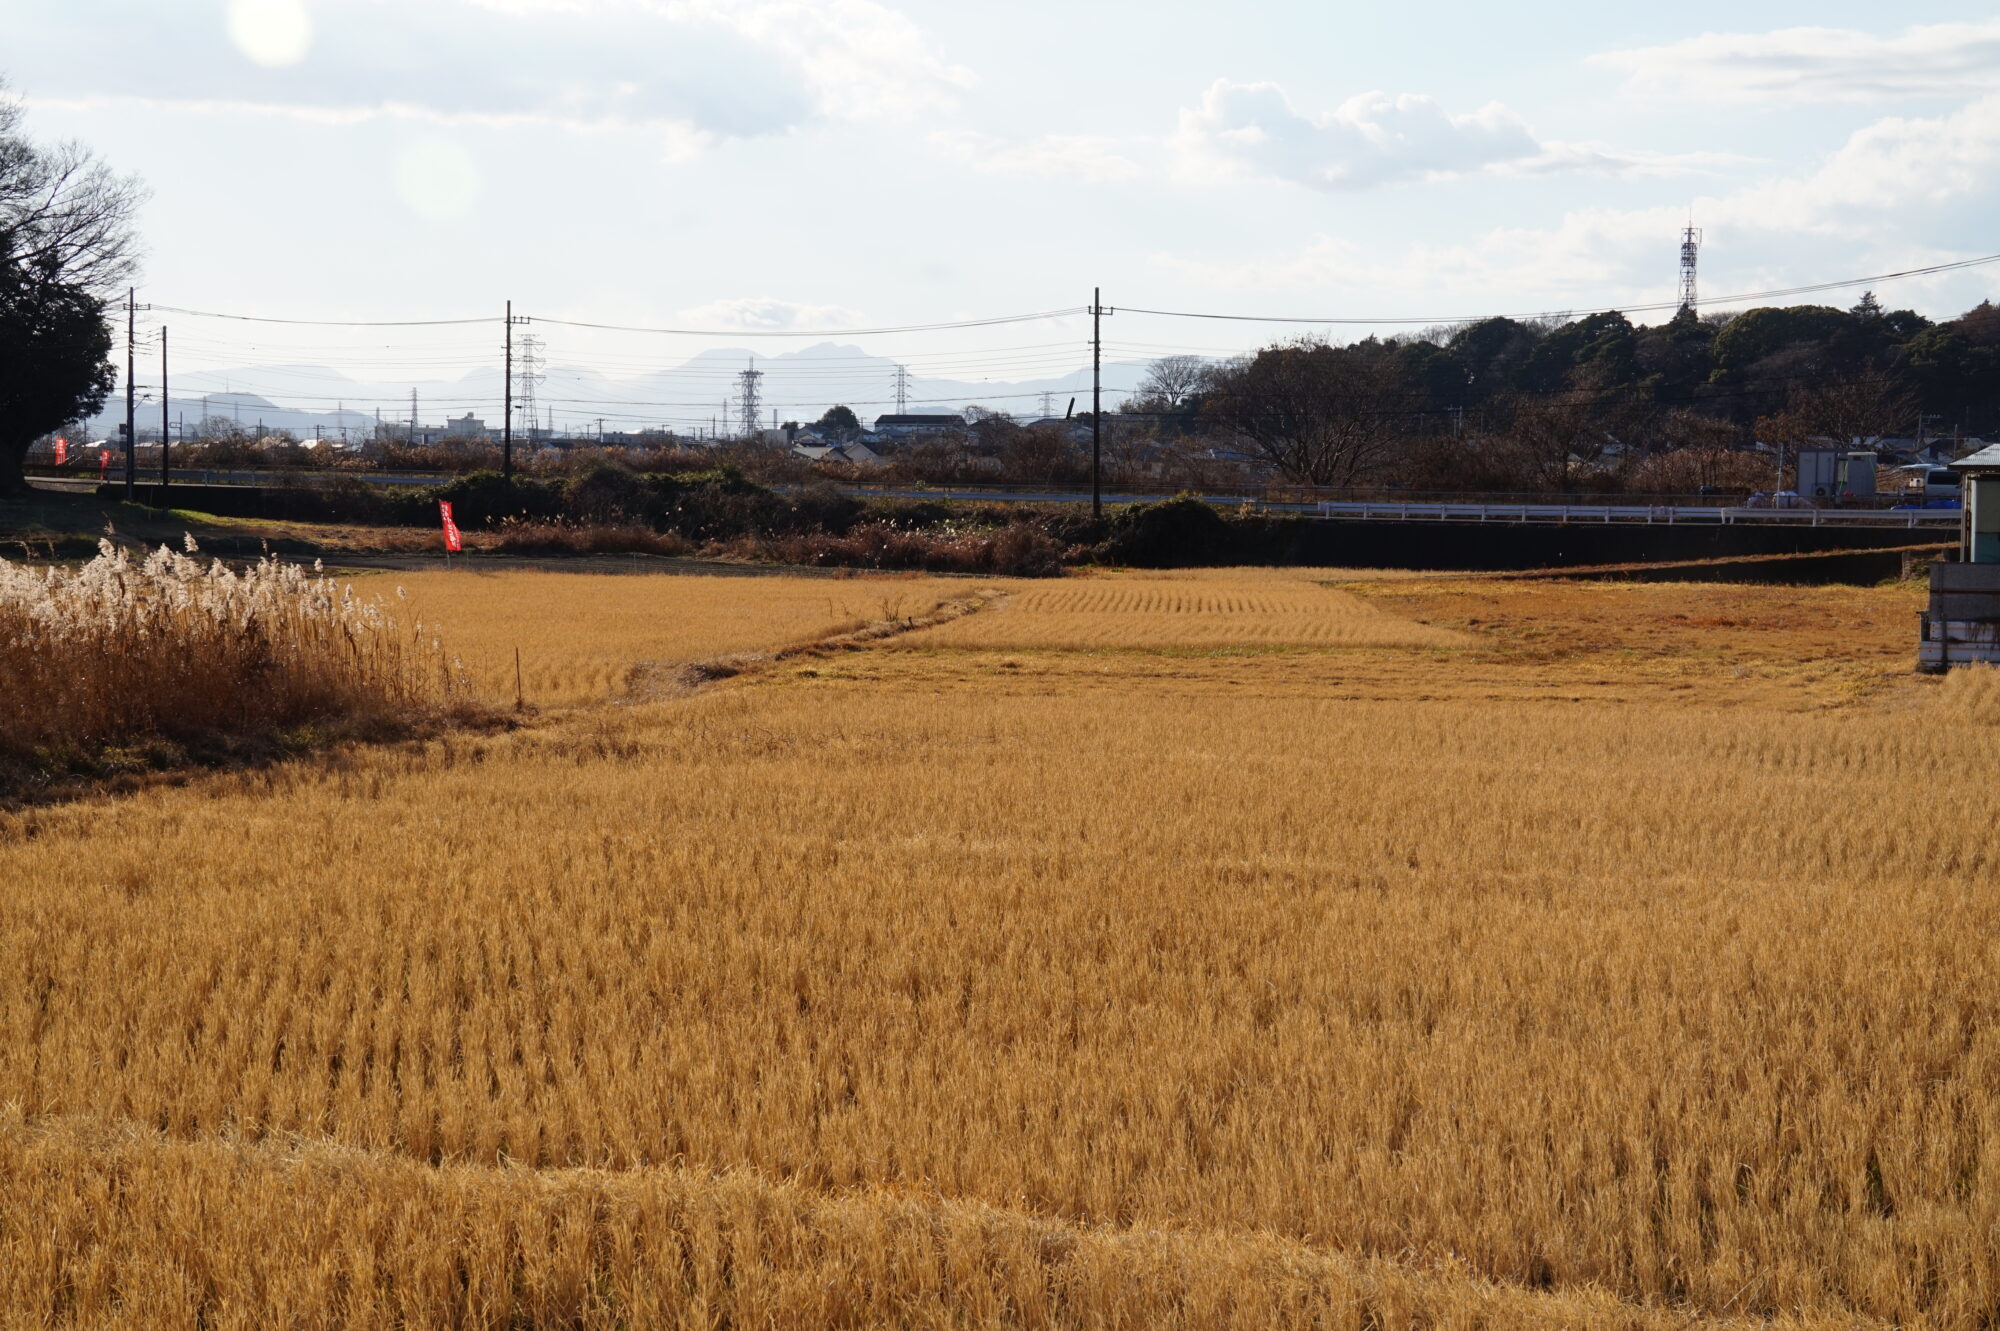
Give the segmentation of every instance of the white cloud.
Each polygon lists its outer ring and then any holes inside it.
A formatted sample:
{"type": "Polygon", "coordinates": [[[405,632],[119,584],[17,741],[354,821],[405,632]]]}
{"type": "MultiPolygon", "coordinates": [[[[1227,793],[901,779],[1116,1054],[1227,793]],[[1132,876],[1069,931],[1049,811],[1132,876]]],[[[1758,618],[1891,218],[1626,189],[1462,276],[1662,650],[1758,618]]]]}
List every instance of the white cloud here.
{"type": "Polygon", "coordinates": [[[392,100],[373,103],[323,104],[195,98],[172,99],[120,94],[95,94],[86,96],[37,98],[35,105],[48,109],[85,112],[108,111],[277,119],[324,126],[352,126],[377,121],[404,122],[450,129],[508,130],[536,127],[555,127],[578,133],[643,133],[651,139],[661,159],[670,162],[688,159],[713,146],[718,136],[689,122],[565,118],[538,111],[513,112],[445,111],[426,104],[392,100]]]}
{"type": "Polygon", "coordinates": [[[809,329],[838,329],[864,326],[864,317],[855,311],[838,306],[807,304],[769,298],[727,298],[681,311],[678,318],[691,327],[774,332],[809,329]]]}
{"type": "Polygon", "coordinates": [[[1354,190],[1398,181],[1443,179],[1476,173],[1533,174],[1574,171],[1626,174],[1672,174],[1732,160],[1716,154],[1673,155],[1629,153],[1594,144],[1568,144],[1540,141],[1521,118],[1496,102],[1466,114],[1451,114],[1430,96],[1368,92],[1352,97],[1330,113],[1311,115],[1298,110],[1279,86],[1270,83],[1240,84],[1220,79],[1206,91],[1198,108],[1183,109],[1173,143],[1183,174],[1196,179],[1262,178],[1293,182],[1331,190],[1354,190]]]}
{"type": "Polygon", "coordinates": [[[668,0],[657,9],[678,21],[714,23],[775,51],[800,70],[825,115],[848,119],[904,119],[927,112],[953,108],[958,94],[976,81],[970,69],[946,61],[919,27],[905,15],[873,0],[668,0]]]}
{"type": "Polygon", "coordinates": [[[2000,76],[2000,20],[1915,26],[1891,37],[1850,29],[1799,27],[1756,33],[1707,34],[1665,45],[1605,52],[1591,57],[1589,62],[1625,74],[1625,90],[1637,95],[1735,101],[1855,101],[1923,96],[1978,95],[1992,90],[2000,76]]]}
{"type": "Polygon", "coordinates": [[[967,131],[937,131],[930,135],[930,141],[944,151],[984,171],[1013,174],[1068,175],[1099,182],[1134,180],[1146,173],[1144,167],[1122,153],[1114,140],[1100,136],[1078,135],[1049,135],[1015,144],[993,136],[967,131]]]}
{"type": "MultiPolygon", "coordinates": [[[[1918,237],[1941,215],[1964,213],[1977,220],[2000,207],[2000,93],[1946,115],[1932,118],[1885,118],[1854,133],[1813,172],[1771,179],[1693,202],[1694,221],[1708,233],[1704,264],[1729,276],[1710,280],[1709,290],[1756,290],[1951,261],[1980,253],[1935,245],[1918,237]]],[[[1663,302],[1672,298],[1677,240],[1689,214],[1679,205],[1636,209],[1587,209],[1568,212],[1555,227],[1501,227],[1456,244],[1418,244],[1388,258],[1373,257],[1346,240],[1323,235],[1296,254],[1242,263],[1212,263],[1166,253],[1153,255],[1154,265],[1220,289],[1260,291],[1337,290],[1354,315],[1394,314],[1446,320],[1511,301],[1503,308],[1544,308],[1663,302]],[[1411,292],[1452,292],[1433,310],[1409,309],[1411,292]]],[[[1971,281],[1994,283],[1995,277],[1939,279],[1932,289],[1971,281]]]]}
{"type": "Polygon", "coordinates": [[[36,100],[95,99],[103,88],[134,88],[150,99],[265,115],[293,112],[307,118],[393,116],[470,123],[651,130],[663,135],[671,157],[723,140],[779,134],[816,121],[895,119],[944,111],[973,76],[944,60],[913,21],[876,0],[319,0],[308,21],[302,0],[233,0],[218,16],[241,60],[210,31],[149,0],[70,0],[31,34],[51,49],[36,100]],[[56,59],[56,51],[88,49],[92,60],[56,59]],[[112,29],[128,35],[107,47],[98,34],[112,29]]]}

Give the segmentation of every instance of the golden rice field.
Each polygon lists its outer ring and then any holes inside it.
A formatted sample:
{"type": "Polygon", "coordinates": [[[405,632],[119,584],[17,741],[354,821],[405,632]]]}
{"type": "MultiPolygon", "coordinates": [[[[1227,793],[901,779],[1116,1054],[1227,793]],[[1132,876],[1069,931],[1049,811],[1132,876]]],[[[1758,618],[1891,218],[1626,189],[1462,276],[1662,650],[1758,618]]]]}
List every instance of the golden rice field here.
{"type": "Polygon", "coordinates": [[[1084,577],[1058,584],[540,576],[404,579],[415,613],[447,628],[475,678],[511,682],[513,647],[542,664],[545,711],[516,730],[374,749],[6,816],[0,843],[0,1322],[41,1326],[1987,1327],[2000,1311],[2000,848],[2000,675],[1907,673],[1911,590],[1594,585],[1286,573],[1084,577]],[[898,619],[979,592],[986,607],[944,626],[820,654],[775,654],[901,596],[898,619]],[[618,693],[619,665],[764,652],[765,662],[679,698],[618,693]]]}
{"type": "Polygon", "coordinates": [[[1276,646],[1327,647],[1447,647],[1464,645],[1463,636],[1381,611],[1351,593],[1301,578],[1231,577],[1184,573],[1127,575],[1116,579],[1072,579],[1024,585],[1010,597],[1005,613],[974,615],[925,632],[911,643],[962,648],[1083,650],[1093,648],[1189,649],[1276,646]]]}
{"type": "Polygon", "coordinates": [[[563,707],[612,700],[628,692],[633,670],[769,649],[829,636],[873,621],[922,614],[941,602],[973,590],[959,581],[918,577],[845,578],[734,576],[585,576],[545,572],[471,573],[420,572],[365,580],[372,588],[391,580],[407,596],[409,613],[451,645],[477,686],[495,701],[511,702],[515,695],[515,652],[519,650],[522,691],[527,701],[541,707],[563,707]]]}

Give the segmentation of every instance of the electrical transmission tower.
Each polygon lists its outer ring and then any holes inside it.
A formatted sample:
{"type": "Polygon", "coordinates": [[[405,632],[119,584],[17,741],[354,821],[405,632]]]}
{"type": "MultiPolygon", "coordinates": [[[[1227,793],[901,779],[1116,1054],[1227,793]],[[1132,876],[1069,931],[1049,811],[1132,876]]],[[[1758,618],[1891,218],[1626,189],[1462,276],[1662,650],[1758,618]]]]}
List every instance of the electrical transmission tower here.
{"type": "Polygon", "coordinates": [[[1680,308],[1692,314],[1697,312],[1697,258],[1702,239],[1702,231],[1694,227],[1690,224],[1684,231],[1680,252],[1680,308]]]}
{"type": "Polygon", "coordinates": [[[534,334],[525,334],[519,339],[514,356],[514,406],[525,422],[530,438],[537,424],[537,415],[535,405],[535,385],[546,379],[543,369],[546,362],[543,352],[546,343],[534,334]]]}
{"type": "Polygon", "coordinates": [[[1045,391],[1040,394],[1041,404],[1041,415],[1045,420],[1053,415],[1053,404],[1054,392],[1045,391]]]}
{"type": "Polygon", "coordinates": [[[759,415],[759,383],[764,373],[756,369],[753,355],[747,369],[738,373],[740,388],[741,411],[740,417],[746,437],[755,437],[759,415]]]}
{"type": "Polygon", "coordinates": [[[905,414],[910,381],[909,373],[905,366],[898,364],[896,368],[894,386],[897,415],[905,414]]]}

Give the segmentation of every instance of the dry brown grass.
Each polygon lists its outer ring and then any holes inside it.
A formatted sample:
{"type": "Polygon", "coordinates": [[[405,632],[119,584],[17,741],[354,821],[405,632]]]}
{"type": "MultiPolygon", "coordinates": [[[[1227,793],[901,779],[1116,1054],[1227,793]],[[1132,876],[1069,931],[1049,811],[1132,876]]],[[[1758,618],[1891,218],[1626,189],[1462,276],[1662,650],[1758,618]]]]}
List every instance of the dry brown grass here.
{"type": "MultiPolygon", "coordinates": [[[[1198,615],[1140,648],[859,650],[781,665],[670,703],[581,710],[532,729],[223,778],[108,805],[39,810],[0,829],[0,1105],[0,1292],[18,1320],[76,1324],[734,1325],[1359,1326],[1983,1326],[2000,1303],[2000,990],[1995,787],[1981,778],[2000,732],[2000,683],[1991,671],[1923,681],[1864,653],[1837,690],[1815,670],[1845,649],[1808,633],[1814,615],[1902,614],[1901,592],[1694,591],[1762,630],[1683,623],[1689,588],[1565,587],[1556,603],[1601,621],[1568,646],[1506,587],[1470,582],[1295,593],[1311,605],[1426,603],[1468,646],[1259,649],[1257,635],[1190,657],[1198,615]],[[1577,679],[1626,659],[1651,673],[1615,697],[1580,694],[1577,679]],[[1761,632],[1755,674],[1725,645],[1761,632]]],[[[832,583],[611,579],[531,582],[547,623],[603,624],[629,651],[699,655],[805,635],[832,583]],[[785,603],[751,632],[726,597],[785,603]],[[635,597],[654,628],[617,628],[635,597]]],[[[416,588],[428,618],[480,620],[486,579],[416,588]]],[[[1271,597],[1272,578],[1214,575],[1200,596],[1271,597]]],[[[476,673],[512,664],[505,633],[466,650],[476,673]]]]}
{"type": "Polygon", "coordinates": [[[1190,648],[1239,646],[1364,647],[1449,647],[1465,645],[1463,636],[1382,612],[1365,600],[1299,576],[1281,579],[1126,573],[1067,579],[1061,582],[1020,588],[1001,612],[969,618],[911,637],[905,645],[995,649],[1190,648]]]}
{"type": "Polygon", "coordinates": [[[392,582],[407,592],[411,608],[460,653],[475,684],[493,699],[512,701],[514,694],[514,650],[519,648],[525,700],[533,707],[562,707],[603,701],[624,695],[635,669],[671,668],[704,659],[764,651],[853,629],[869,622],[922,614],[972,588],[964,582],[896,575],[831,578],[751,576],[657,577],[525,572],[485,573],[458,571],[395,574],[361,581],[364,587],[392,582]]]}
{"type": "Polygon", "coordinates": [[[227,736],[266,736],[296,726],[366,726],[400,722],[449,704],[462,680],[437,643],[398,625],[384,603],[355,596],[348,585],[267,559],[240,572],[195,558],[191,539],[184,555],[162,547],[140,561],[103,541],[100,556],[79,568],[33,567],[0,560],[0,762],[10,766],[88,761],[112,746],[158,741],[200,741],[227,736]]]}

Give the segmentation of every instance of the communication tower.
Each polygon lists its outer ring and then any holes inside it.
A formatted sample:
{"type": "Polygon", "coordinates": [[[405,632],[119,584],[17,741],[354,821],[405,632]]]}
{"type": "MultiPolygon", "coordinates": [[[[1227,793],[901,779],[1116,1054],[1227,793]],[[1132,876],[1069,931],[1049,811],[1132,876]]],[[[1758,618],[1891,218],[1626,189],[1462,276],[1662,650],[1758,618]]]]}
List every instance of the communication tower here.
{"type": "Polygon", "coordinates": [[[755,435],[759,416],[759,383],[764,373],[756,369],[753,355],[747,369],[738,373],[741,405],[740,419],[746,436],[755,435]]]}
{"type": "Polygon", "coordinates": [[[1680,253],[1680,308],[1692,314],[1697,312],[1697,255],[1702,242],[1702,231],[1692,225],[1690,220],[1690,225],[1684,230],[1680,253]]]}

